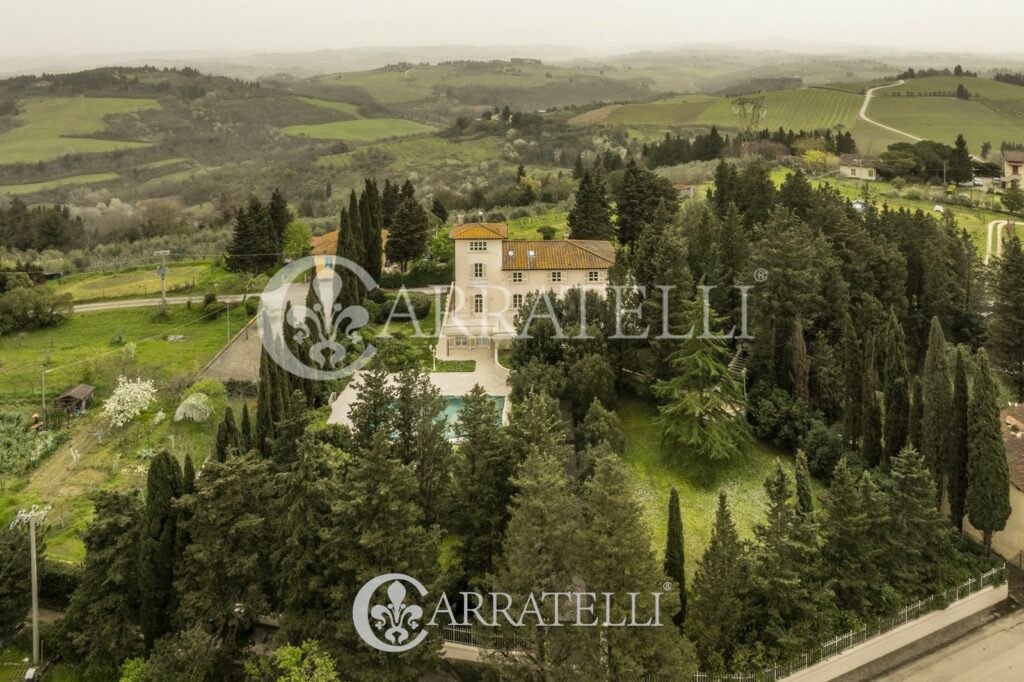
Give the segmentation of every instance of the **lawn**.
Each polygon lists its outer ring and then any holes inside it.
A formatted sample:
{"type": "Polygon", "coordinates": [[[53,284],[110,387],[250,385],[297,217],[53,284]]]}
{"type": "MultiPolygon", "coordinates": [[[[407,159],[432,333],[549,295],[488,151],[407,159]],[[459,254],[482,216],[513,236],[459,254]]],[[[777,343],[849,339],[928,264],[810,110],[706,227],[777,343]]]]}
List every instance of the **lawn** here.
{"type": "Polygon", "coordinates": [[[291,135],[308,137],[318,139],[330,139],[365,142],[430,132],[437,130],[432,126],[403,119],[381,118],[379,119],[359,119],[319,124],[291,126],[284,128],[284,132],[291,135]]]}
{"type": "Polygon", "coordinates": [[[508,220],[509,239],[519,239],[538,240],[543,238],[537,228],[547,225],[554,227],[556,231],[554,239],[561,239],[568,235],[568,227],[566,222],[568,214],[566,211],[549,211],[540,215],[508,220]]]}
{"type": "Polygon", "coordinates": [[[713,464],[686,453],[669,453],[662,447],[659,427],[654,422],[658,412],[654,406],[636,399],[622,398],[617,411],[627,438],[626,452],[623,457],[631,472],[635,495],[642,507],[644,518],[652,534],[655,552],[660,557],[664,550],[667,521],[667,508],[670,489],[675,486],[679,494],[684,527],[686,571],[692,577],[697,562],[710,540],[719,491],[724,490],[728,496],[730,507],[741,536],[750,537],[753,525],[763,517],[767,499],[762,484],[771,472],[778,458],[793,477],[793,459],[763,444],[756,445],[748,456],[741,460],[713,464]]]}
{"type": "Polygon", "coordinates": [[[64,186],[89,184],[117,180],[121,175],[112,172],[102,173],[86,174],[66,177],[58,179],[33,183],[0,186],[0,194],[21,195],[44,191],[64,186]]]}
{"type": "Polygon", "coordinates": [[[0,135],[0,163],[29,162],[52,159],[67,154],[111,151],[117,149],[145,146],[145,142],[97,139],[74,136],[100,133],[106,128],[105,117],[112,114],[128,114],[161,106],[156,100],[146,99],[69,97],[23,100],[18,103],[22,111],[17,118],[22,124],[0,135]]]}
{"type": "MultiPolygon", "coordinates": [[[[151,297],[159,295],[161,287],[159,274],[155,265],[147,268],[109,273],[93,273],[67,276],[54,285],[58,292],[71,294],[76,302],[122,298],[151,297]]],[[[205,292],[228,293],[242,293],[238,275],[227,271],[222,267],[206,263],[184,265],[169,265],[167,272],[167,291],[169,295],[195,295],[201,297],[205,292]]]]}

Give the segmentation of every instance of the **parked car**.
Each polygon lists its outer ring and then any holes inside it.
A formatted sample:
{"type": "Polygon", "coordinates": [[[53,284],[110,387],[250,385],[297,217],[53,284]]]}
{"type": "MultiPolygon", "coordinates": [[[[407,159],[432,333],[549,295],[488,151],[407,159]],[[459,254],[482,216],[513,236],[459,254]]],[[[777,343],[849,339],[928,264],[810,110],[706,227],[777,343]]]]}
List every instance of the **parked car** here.
{"type": "Polygon", "coordinates": [[[974,178],[972,183],[974,187],[982,187],[984,184],[983,180],[980,178],[974,178]]]}

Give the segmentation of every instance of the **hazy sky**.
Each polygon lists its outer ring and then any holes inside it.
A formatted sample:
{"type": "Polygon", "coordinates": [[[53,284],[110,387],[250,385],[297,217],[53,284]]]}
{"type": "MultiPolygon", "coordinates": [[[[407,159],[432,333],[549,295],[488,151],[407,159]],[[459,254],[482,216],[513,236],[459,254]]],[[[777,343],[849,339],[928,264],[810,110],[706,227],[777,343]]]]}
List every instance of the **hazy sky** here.
{"type": "Polygon", "coordinates": [[[605,46],[665,46],[709,42],[785,39],[852,45],[880,45],[913,50],[1003,52],[1024,50],[1011,29],[1024,27],[1024,3],[1020,0],[985,0],[975,4],[960,0],[854,0],[847,2],[812,0],[619,0],[610,3],[587,0],[387,0],[119,0],[2,0],[0,7],[0,54],[21,57],[51,54],[83,54],[185,50],[304,51],[327,48],[469,44],[605,46]]]}

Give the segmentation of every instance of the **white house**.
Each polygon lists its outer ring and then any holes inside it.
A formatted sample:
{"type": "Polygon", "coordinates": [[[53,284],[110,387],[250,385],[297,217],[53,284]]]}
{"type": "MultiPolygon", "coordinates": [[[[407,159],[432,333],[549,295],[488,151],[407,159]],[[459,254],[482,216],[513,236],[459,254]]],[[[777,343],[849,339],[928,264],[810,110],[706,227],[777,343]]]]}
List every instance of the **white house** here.
{"type": "Polygon", "coordinates": [[[868,181],[874,181],[878,179],[878,175],[877,171],[878,161],[876,158],[868,156],[856,154],[844,154],[840,155],[839,176],[868,181]]]}
{"type": "Polygon", "coordinates": [[[1024,150],[1005,150],[1003,154],[1004,167],[1003,174],[1003,179],[1007,186],[1016,180],[1020,186],[1024,187],[1024,150]]]}
{"type": "Polygon", "coordinates": [[[514,318],[529,293],[549,289],[560,296],[573,287],[605,289],[607,274],[615,259],[614,247],[610,242],[598,240],[509,240],[507,225],[499,223],[463,223],[453,227],[449,234],[455,245],[454,277],[439,337],[438,357],[449,357],[461,349],[492,348],[511,340],[515,333],[514,318]]]}

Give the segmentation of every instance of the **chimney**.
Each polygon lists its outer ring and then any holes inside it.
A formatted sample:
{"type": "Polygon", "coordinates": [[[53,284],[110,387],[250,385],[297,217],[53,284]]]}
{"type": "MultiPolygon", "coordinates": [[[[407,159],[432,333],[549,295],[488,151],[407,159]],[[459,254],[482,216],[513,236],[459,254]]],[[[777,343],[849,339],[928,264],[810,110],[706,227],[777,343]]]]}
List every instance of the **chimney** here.
{"type": "Polygon", "coordinates": [[[465,220],[464,221],[465,215],[462,211],[457,214],[457,222],[456,224],[460,225],[464,224],[465,220]]]}

